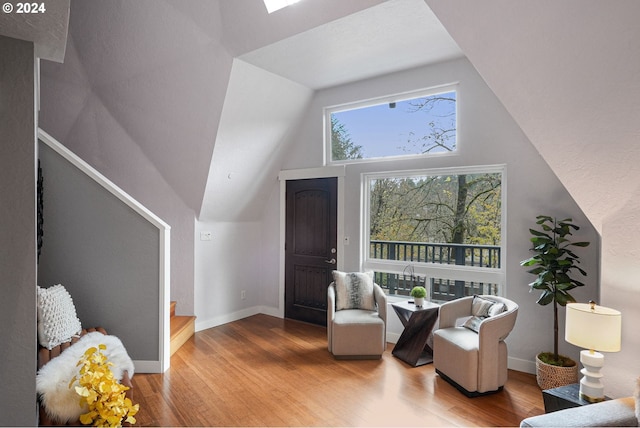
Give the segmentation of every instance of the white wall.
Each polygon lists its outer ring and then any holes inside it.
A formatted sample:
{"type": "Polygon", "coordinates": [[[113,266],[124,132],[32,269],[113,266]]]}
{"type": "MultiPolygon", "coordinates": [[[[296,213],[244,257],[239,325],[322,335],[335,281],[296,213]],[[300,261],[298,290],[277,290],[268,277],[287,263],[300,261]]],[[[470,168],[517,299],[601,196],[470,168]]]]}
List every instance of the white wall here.
{"type": "MultiPolygon", "coordinates": [[[[529,257],[529,227],[535,226],[535,217],[539,214],[573,217],[575,222],[583,227],[575,239],[591,241],[593,245],[580,253],[583,257],[583,266],[590,274],[585,280],[587,286],[574,293],[578,301],[597,297],[598,259],[598,235],[570,196],[504,108],[466,59],[461,59],[441,64],[420,68],[325,90],[317,93],[297,135],[292,139],[289,157],[282,169],[322,167],[323,152],[322,107],[328,106],[445,84],[458,82],[459,155],[354,165],[347,166],[345,184],[345,235],[350,236],[350,246],[343,246],[345,270],[357,270],[360,266],[359,244],[361,223],[360,202],[360,174],[365,172],[457,166],[506,164],[507,219],[506,242],[506,296],[520,304],[520,310],[516,327],[508,339],[512,368],[533,373],[535,354],[552,349],[552,309],[535,304],[537,296],[530,294],[528,284],[534,278],[518,265],[520,260],[529,257]]],[[[579,349],[562,343],[561,351],[577,359],[579,349]]],[[[267,230],[278,226],[274,218],[263,225],[267,230]]]]}
{"type": "Polygon", "coordinates": [[[260,222],[231,223],[227,222],[195,222],[195,248],[195,310],[197,331],[246,317],[263,311],[263,297],[260,285],[261,231],[260,222]],[[208,241],[201,241],[200,232],[210,232],[212,239],[208,241]],[[241,290],[246,291],[246,299],[241,299],[241,290]]]}

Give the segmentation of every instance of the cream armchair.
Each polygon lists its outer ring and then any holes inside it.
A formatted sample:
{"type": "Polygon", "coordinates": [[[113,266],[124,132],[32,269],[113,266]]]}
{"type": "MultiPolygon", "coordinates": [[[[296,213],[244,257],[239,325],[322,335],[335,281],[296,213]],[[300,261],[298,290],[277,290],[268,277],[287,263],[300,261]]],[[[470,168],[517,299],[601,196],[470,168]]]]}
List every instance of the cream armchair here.
{"type": "Polygon", "coordinates": [[[380,286],[374,283],[373,287],[375,303],[377,310],[373,311],[361,309],[347,309],[337,310],[335,283],[331,283],[328,288],[327,323],[328,349],[337,359],[380,359],[386,348],[386,334],[387,298],[380,286]]]}
{"type": "Polygon", "coordinates": [[[466,395],[472,397],[501,391],[507,379],[507,346],[504,340],[514,327],[519,306],[513,301],[496,296],[469,296],[445,303],[440,308],[439,328],[434,332],[434,366],[437,373],[466,395]],[[496,302],[496,306],[489,304],[482,308],[478,307],[482,300],[496,302]],[[481,298],[474,302],[475,297],[481,298]]]}

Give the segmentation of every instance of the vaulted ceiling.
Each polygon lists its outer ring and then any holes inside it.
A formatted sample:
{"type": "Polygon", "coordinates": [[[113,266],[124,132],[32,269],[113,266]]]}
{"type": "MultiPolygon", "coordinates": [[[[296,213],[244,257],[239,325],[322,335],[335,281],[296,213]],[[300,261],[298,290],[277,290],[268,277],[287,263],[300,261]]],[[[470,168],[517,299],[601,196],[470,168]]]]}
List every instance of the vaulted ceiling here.
{"type": "MultiPolygon", "coordinates": [[[[42,66],[43,98],[48,104],[41,114],[42,127],[100,169],[109,168],[117,183],[119,177],[139,176],[140,184],[159,180],[203,220],[248,221],[260,218],[263,203],[285,153],[282,148],[316,89],[461,56],[461,52],[422,0],[322,0],[308,0],[269,15],[260,0],[188,1],[135,1],[110,0],[99,2],[71,2],[70,32],[64,65],[46,63],[42,66]]],[[[136,184],[118,183],[130,188],[136,184]]]]}
{"type": "MultiPolygon", "coordinates": [[[[610,212],[638,193],[636,167],[640,161],[639,131],[640,53],[639,1],[574,0],[531,2],[527,0],[470,2],[461,0],[308,0],[270,15],[259,0],[181,1],[109,0],[98,2],[72,1],[69,36],[63,65],[42,63],[43,98],[53,105],[43,110],[42,122],[48,131],[95,164],[119,164],[114,173],[141,175],[138,185],[159,180],[200,217],[215,220],[250,220],[259,216],[261,183],[277,169],[278,160],[274,158],[314,90],[462,55],[470,60],[597,227],[610,212]],[[611,171],[616,171],[616,185],[620,192],[609,192],[611,171]],[[279,125],[264,132],[265,122],[279,125]],[[271,93],[260,83],[267,81],[272,85],[271,93]],[[248,183],[254,183],[253,191],[246,192],[248,183]],[[272,113],[275,99],[279,113],[272,113]],[[243,144],[257,150],[241,150],[243,144]],[[271,118],[261,124],[258,117],[271,118]]],[[[3,34],[29,39],[14,29],[13,16],[2,16],[3,34]]],[[[50,56],[60,56],[59,43],[50,56]]]]}

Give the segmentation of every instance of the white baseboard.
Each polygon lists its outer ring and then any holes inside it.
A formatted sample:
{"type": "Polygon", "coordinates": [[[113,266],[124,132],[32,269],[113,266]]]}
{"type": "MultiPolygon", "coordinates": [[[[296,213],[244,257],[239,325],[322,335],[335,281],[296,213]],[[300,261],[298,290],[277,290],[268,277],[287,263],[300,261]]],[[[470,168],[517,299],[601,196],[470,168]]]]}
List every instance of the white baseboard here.
{"type": "Polygon", "coordinates": [[[400,336],[400,334],[387,331],[386,337],[386,341],[389,343],[393,343],[393,344],[397,343],[398,340],[400,336]]]}
{"type": "Polygon", "coordinates": [[[133,360],[134,365],[135,369],[135,373],[163,373],[162,366],[160,361],[140,360],[133,360]]]}
{"type": "Polygon", "coordinates": [[[508,368],[517,371],[532,374],[536,374],[536,366],[535,361],[531,361],[512,357],[508,357],[508,368]]]}
{"type": "Polygon", "coordinates": [[[200,317],[196,318],[195,329],[196,332],[211,328],[252,316],[261,313],[260,307],[250,307],[252,308],[247,308],[228,314],[223,315],[218,317],[211,318],[206,320],[200,320],[200,317]]]}

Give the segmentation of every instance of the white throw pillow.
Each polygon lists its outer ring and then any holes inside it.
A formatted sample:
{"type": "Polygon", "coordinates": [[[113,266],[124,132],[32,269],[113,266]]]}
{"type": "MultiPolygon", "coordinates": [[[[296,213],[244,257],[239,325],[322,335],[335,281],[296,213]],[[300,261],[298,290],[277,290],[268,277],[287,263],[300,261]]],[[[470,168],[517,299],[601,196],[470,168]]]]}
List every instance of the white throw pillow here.
{"type": "Polygon", "coordinates": [[[472,312],[471,310],[473,316],[482,317],[487,317],[489,313],[490,308],[494,305],[495,302],[478,296],[474,296],[472,302],[472,312]]]}
{"type": "Polygon", "coordinates": [[[50,349],[63,343],[71,340],[73,336],[78,336],[82,330],[81,324],[77,316],[75,307],[72,299],[70,295],[63,285],[59,284],[46,288],[37,287],[37,301],[38,339],[41,346],[50,349]]]}
{"type": "Polygon", "coordinates": [[[506,306],[504,303],[498,302],[477,296],[474,296],[472,303],[472,316],[463,325],[463,327],[467,328],[477,333],[479,332],[480,324],[487,318],[498,315],[506,310],[506,306]]]}
{"type": "Polygon", "coordinates": [[[468,318],[463,325],[463,327],[467,328],[470,330],[474,331],[475,333],[479,333],[480,324],[484,321],[485,317],[473,316],[469,318],[468,318]]]}
{"type": "Polygon", "coordinates": [[[333,271],[336,293],[336,310],[351,309],[361,309],[375,311],[376,307],[374,294],[373,279],[373,272],[361,273],[348,273],[337,271],[333,271]]]}

